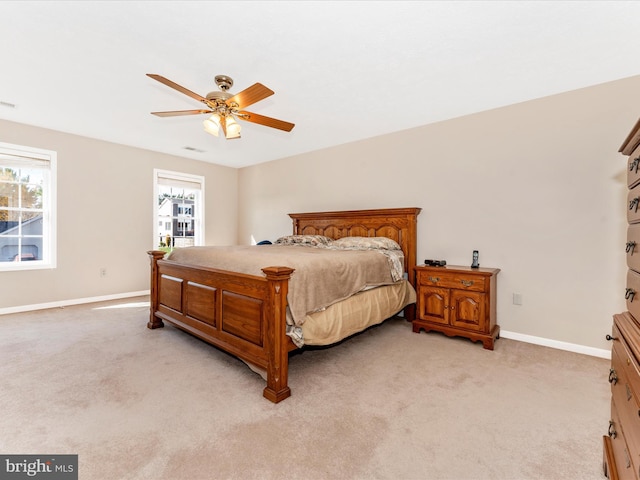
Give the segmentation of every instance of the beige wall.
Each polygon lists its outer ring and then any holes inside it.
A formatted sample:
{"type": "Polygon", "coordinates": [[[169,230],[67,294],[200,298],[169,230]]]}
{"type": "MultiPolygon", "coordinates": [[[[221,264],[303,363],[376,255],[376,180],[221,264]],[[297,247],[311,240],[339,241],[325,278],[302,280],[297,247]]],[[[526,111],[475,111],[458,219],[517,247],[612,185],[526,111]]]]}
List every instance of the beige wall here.
{"type": "Polygon", "coordinates": [[[502,268],[498,281],[498,320],[504,331],[601,349],[610,349],[604,337],[610,330],[612,313],[624,310],[625,240],[625,158],[616,152],[640,114],[640,76],[622,80],[327,149],[239,170],[239,242],[275,238],[292,230],[288,212],[395,207],[421,207],[418,235],[418,258],[446,259],[449,264],[470,265],[472,250],[479,249],[481,266],[502,268]],[[512,302],[512,293],[521,293],[524,304],[515,307],[512,302]]]}
{"type": "Polygon", "coordinates": [[[0,141],[58,151],[58,269],[0,273],[0,308],[40,304],[148,290],[148,261],[145,253],[152,245],[152,195],[154,167],[206,176],[206,240],[211,244],[249,243],[291,232],[290,212],[420,206],[418,258],[446,259],[449,264],[470,265],[472,250],[479,249],[481,266],[502,268],[498,283],[498,319],[504,331],[608,350],[604,336],[609,332],[612,313],[624,310],[626,163],[617,150],[640,114],[640,76],[596,86],[238,170],[0,120],[0,141]],[[522,294],[523,306],[512,305],[512,293],[522,294]],[[107,277],[98,276],[101,267],[107,268],[107,277]]]}
{"type": "Polygon", "coordinates": [[[153,169],[158,168],[205,176],[206,198],[205,213],[206,241],[213,244],[234,244],[237,238],[237,211],[236,206],[238,171],[234,169],[105,142],[0,120],[0,142],[52,150],[57,152],[58,166],[57,204],[58,208],[57,269],[0,273],[0,308],[42,304],[149,290],[149,263],[146,251],[154,247],[152,235],[153,225],[153,169]],[[107,268],[107,275],[100,278],[99,269],[107,268]]]}

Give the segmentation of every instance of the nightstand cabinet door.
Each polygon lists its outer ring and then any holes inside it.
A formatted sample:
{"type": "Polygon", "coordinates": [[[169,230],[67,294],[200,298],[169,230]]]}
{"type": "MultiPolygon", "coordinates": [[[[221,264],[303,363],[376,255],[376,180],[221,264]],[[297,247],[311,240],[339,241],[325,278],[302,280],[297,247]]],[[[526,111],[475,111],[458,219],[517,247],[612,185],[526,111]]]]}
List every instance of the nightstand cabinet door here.
{"type": "Polygon", "coordinates": [[[485,319],[486,319],[485,308],[486,302],[484,293],[473,292],[469,291],[451,290],[451,300],[449,309],[450,313],[450,324],[455,327],[483,332],[486,330],[485,319]]]}
{"type": "Polygon", "coordinates": [[[420,300],[418,301],[419,307],[419,312],[418,314],[420,319],[441,324],[448,325],[449,321],[450,290],[442,288],[425,286],[419,289],[420,300]]]}

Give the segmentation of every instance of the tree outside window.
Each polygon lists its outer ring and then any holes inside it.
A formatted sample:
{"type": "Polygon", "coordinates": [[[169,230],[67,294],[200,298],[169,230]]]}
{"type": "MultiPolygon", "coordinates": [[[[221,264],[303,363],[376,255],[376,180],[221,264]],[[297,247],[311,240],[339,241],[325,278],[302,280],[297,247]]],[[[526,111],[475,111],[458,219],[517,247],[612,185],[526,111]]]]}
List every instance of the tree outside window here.
{"type": "Polygon", "coordinates": [[[0,143],[0,270],[11,270],[25,268],[50,268],[55,266],[54,244],[55,216],[53,205],[55,182],[55,152],[51,152],[12,145],[0,143]]]}

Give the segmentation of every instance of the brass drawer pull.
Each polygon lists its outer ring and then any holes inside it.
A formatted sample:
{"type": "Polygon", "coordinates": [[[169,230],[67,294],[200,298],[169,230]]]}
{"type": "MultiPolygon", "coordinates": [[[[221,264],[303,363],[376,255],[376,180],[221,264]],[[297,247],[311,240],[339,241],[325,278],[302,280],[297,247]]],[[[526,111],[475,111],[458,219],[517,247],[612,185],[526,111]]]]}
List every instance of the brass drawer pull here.
{"type": "Polygon", "coordinates": [[[636,197],[630,201],[629,204],[629,208],[630,212],[632,210],[635,212],[637,212],[640,201],[640,197],[636,197]]]}
{"type": "Polygon", "coordinates": [[[436,283],[440,281],[440,278],[438,277],[429,276],[428,279],[430,281],[434,283],[436,283]]]}
{"type": "Polygon", "coordinates": [[[461,280],[462,285],[469,287],[473,285],[474,283],[474,281],[466,280],[461,280]]]}
{"type": "Polygon", "coordinates": [[[608,434],[610,438],[615,439],[617,435],[616,431],[615,430],[615,426],[613,421],[610,421],[609,423],[608,434]]]}
{"type": "Polygon", "coordinates": [[[626,243],[626,252],[629,253],[633,254],[633,253],[635,249],[636,243],[635,241],[631,241],[626,243]]]}
{"type": "Polygon", "coordinates": [[[609,378],[609,383],[613,385],[614,385],[617,383],[618,379],[616,371],[612,368],[610,369],[609,378]]]}
{"type": "Polygon", "coordinates": [[[629,171],[631,172],[638,173],[638,168],[640,164],[640,157],[636,157],[629,165],[629,171]]]}
{"type": "Polygon", "coordinates": [[[627,287],[625,295],[625,299],[630,300],[628,301],[633,302],[634,297],[636,292],[632,289],[627,287]]]}

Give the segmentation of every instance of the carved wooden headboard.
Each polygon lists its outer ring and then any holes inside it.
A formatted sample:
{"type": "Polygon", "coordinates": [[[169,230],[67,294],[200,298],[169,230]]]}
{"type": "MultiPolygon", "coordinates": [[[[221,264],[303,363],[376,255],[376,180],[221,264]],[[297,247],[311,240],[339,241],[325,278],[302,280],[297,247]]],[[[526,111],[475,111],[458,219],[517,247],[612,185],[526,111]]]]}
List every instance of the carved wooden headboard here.
{"type": "Polygon", "coordinates": [[[405,270],[408,274],[410,282],[415,286],[414,273],[411,267],[416,266],[417,252],[417,217],[422,208],[393,208],[387,209],[303,213],[290,213],[289,215],[293,220],[293,234],[323,235],[335,239],[350,236],[372,237],[379,236],[390,238],[397,242],[403,250],[405,259],[405,270]]]}

